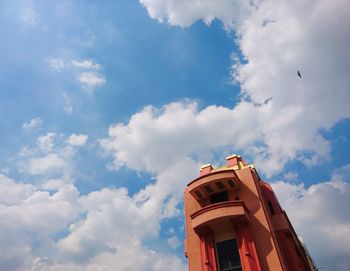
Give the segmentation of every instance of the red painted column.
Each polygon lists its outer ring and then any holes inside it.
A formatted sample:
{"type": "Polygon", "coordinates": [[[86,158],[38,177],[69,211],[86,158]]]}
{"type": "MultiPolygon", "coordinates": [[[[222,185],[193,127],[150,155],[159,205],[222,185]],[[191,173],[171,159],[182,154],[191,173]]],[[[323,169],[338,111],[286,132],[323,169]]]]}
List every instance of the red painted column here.
{"type": "Polygon", "coordinates": [[[237,238],[239,251],[241,260],[242,268],[243,271],[261,271],[261,269],[253,239],[250,231],[247,224],[243,225],[240,225],[235,227],[237,238]]]}
{"type": "Polygon", "coordinates": [[[208,227],[203,227],[200,229],[196,230],[196,231],[200,238],[200,245],[202,264],[202,271],[217,271],[217,267],[215,249],[215,245],[214,234],[212,230],[208,227]]]}

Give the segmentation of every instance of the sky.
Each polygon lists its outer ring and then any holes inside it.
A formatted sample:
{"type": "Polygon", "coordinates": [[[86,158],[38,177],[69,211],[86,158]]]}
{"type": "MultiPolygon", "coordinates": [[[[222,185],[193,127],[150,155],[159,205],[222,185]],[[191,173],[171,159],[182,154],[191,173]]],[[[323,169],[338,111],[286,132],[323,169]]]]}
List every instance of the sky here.
{"type": "Polygon", "coordinates": [[[249,163],[254,164],[262,178],[271,184],[297,232],[301,236],[320,270],[348,270],[350,266],[350,162],[350,53],[350,8],[347,0],[276,1],[272,0],[207,0],[53,1],[4,1],[0,2],[0,126],[0,271],[25,270],[31,271],[88,270],[187,270],[187,261],[183,254],[184,226],[182,192],[187,183],[199,175],[199,166],[209,163],[219,167],[231,153],[239,154],[249,163]]]}

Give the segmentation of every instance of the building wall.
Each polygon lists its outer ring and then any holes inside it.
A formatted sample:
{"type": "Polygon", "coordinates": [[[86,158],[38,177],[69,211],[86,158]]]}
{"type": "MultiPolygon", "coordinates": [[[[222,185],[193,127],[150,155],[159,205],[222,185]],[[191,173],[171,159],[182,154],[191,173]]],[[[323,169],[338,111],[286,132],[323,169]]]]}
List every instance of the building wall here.
{"type": "MultiPolygon", "coordinates": [[[[201,177],[189,183],[184,192],[185,215],[186,227],[185,254],[188,258],[189,271],[217,271],[215,242],[236,238],[238,242],[241,261],[243,270],[312,270],[309,265],[305,253],[288,218],[281,208],[276,197],[271,188],[267,183],[261,181],[254,168],[245,164],[239,156],[231,156],[227,163],[228,167],[219,168],[214,170],[210,165],[201,170],[201,177]],[[211,205],[209,197],[202,199],[195,198],[193,188],[196,184],[203,185],[207,182],[211,184],[217,179],[225,181],[229,176],[235,179],[238,189],[228,189],[229,201],[238,203],[231,208],[220,208],[221,204],[211,205]],[[199,212],[201,217],[201,222],[208,220],[208,223],[201,224],[197,227],[194,219],[199,212]],[[217,206],[215,212],[215,220],[213,217],[214,211],[207,211],[210,206],[217,206]],[[237,213],[231,212],[237,208],[237,213]],[[241,214],[244,209],[245,215],[241,214]]],[[[198,191],[204,191],[199,185],[198,191]]]]}
{"type": "Polygon", "coordinates": [[[266,208],[263,204],[264,203],[261,199],[262,196],[259,190],[258,180],[255,180],[254,176],[255,172],[249,167],[235,171],[243,185],[239,191],[240,197],[245,203],[250,212],[250,222],[249,227],[254,239],[255,245],[262,270],[284,270],[283,262],[280,258],[278,248],[274,239],[274,235],[266,208]]]}

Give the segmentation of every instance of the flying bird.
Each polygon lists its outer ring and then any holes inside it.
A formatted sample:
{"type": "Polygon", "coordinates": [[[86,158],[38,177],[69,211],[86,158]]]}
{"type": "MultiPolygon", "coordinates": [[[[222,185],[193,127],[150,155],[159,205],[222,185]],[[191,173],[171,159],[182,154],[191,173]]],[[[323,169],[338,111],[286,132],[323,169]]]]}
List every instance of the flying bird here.
{"type": "Polygon", "coordinates": [[[298,69],[297,74],[300,78],[302,78],[300,71],[298,69]]]}

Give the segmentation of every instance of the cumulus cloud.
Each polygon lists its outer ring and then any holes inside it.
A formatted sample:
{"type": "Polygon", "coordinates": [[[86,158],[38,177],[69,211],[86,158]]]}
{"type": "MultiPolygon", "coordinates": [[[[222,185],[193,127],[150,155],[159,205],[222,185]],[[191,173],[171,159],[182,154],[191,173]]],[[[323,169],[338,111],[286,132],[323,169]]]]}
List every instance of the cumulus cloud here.
{"type": "MultiPolygon", "coordinates": [[[[329,129],[340,120],[349,116],[347,87],[349,83],[349,57],[346,46],[349,42],[349,35],[344,35],[344,25],[349,23],[348,9],[342,8],[346,1],[298,1],[278,3],[274,1],[215,1],[162,1],[142,0],[150,15],[158,20],[185,27],[200,19],[208,24],[215,18],[222,20],[227,31],[236,31],[244,61],[234,60],[232,71],[234,78],[242,87],[242,100],[232,108],[210,106],[201,110],[191,101],[167,104],[161,108],[147,107],[132,116],[128,123],[119,123],[110,127],[108,136],[100,143],[113,157],[112,169],[124,166],[136,170],[150,172],[155,180],[130,197],[127,190],[106,188],[80,196],[75,186],[64,179],[46,181],[38,187],[17,182],[6,177],[0,178],[0,184],[13,190],[12,194],[0,193],[0,244],[7,244],[0,256],[0,270],[114,270],[117,264],[120,270],[136,269],[151,270],[186,270],[183,262],[177,257],[153,250],[142,243],[145,238],[156,238],[164,218],[180,215],[179,208],[183,188],[188,181],[196,176],[200,165],[213,159],[213,153],[229,154],[224,151],[239,150],[254,157],[258,167],[265,170],[267,174],[275,174],[289,160],[298,159],[310,166],[321,161],[330,153],[330,144],[319,133],[319,129],[329,129]],[[304,78],[300,79],[295,74],[299,68],[304,78]],[[55,240],[51,237],[55,234],[60,236],[55,240]]],[[[277,182],[273,185],[297,230],[304,238],[319,266],[331,265],[340,270],[348,264],[349,215],[339,210],[349,205],[349,183],[345,178],[348,166],[334,172],[331,181],[312,185],[308,188],[301,184],[277,182]]],[[[35,151],[27,152],[33,163],[29,163],[30,172],[37,174],[63,169],[71,161],[74,148],[65,146],[60,151],[54,141],[55,135],[47,134],[38,139],[39,156],[35,151]]],[[[69,63],[77,69],[76,79],[86,88],[101,86],[107,81],[97,70],[96,63],[87,61],[67,62],[57,58],[50,67],[59,72],[69,63]]],[[[176,235],[167,240],[169,245],[176,246],[176,235]]],[[[76,135],[75,142],[84,142],[76,135]]]]}
{"type": "MultiPolygon", "coordinates": [[[[100,270],[112,270],[117,262],[119,270],[127,270],[135,268],[139,268],[143,270],[160,270],[165,267],[169,270],[186,270],[185,266],[182,261],[175,256],[155,251],[143,246],[142,241],[145,238],[156,237],[159,230],[159,220],[158,213],[156,208],[150,208],[146,202],[141,202],[134,197],[128,197],[126,189],[111,189],[105,188],[99,191],[95,191],[85,196],[80,197],[79,201],[81,205],[87,212],[86,216],[80,220],[70,225],[70,232],[68,236],[58,241],[57,246],[60,252],[60,258],[63,263],[57,270],[64,270],[70,266],[75,270],[100,270]]],[[[49,265],[46,270],[51,270],[49,265]]],[[[55,270],[55,264],[52,268],[55,270]]]]}
{"type": "MultiPolygon", "coordinates": [[[[75,77],[78,82],[82,85],[83,89],[89,92],[93,91],[95,88],[101,86],[106,83],[106,78],[99,70],[102,68],[100,64],[87,59],[83,60],[72,60],[66,59],[59,57],[54,57],[46,60],[49,66],[52,70],[57,72],[68,71],[75,77]]],[[[64,103],[64,109],[69,115],[72,111],[72,106],[67,94],[63,93],[64,103]]]]}
{"type": "Polygon", "coordinates": [[[117,265],[119,270],[133,270],[136,268],[140,270],[151,271],[160,271],[164,270],[177,271],[183,271],[187,270],[186,265],[176,256],[158,252],[153,250],[146,250],[142,247],[138,245],[133,245],[129,244],[129,247],[132,247],[132,250],[122,248],[118,250],[118,253],[103,253],[93,258],[89,264],[85,264],[65,263],[55,263],[51,264],[47,262],[47,259],[43,258],[36,258],[35,267],[33,264],[33,271],[80,271],[114,270],[117,265]]]}
{"type": "Polygon", "coordinates": [[[93,72],[82,72],[78,77],[79,82],[83,84],[86,87],[90,89],[90,88],[100,86],[104,84],[105,84],[106,80],[103,76],[97,73],[93,72]]]}
{"type": "Polygon", "coordinates": [[[263,115],[264,121],[260,124],[266,135],[265,141],[272,156],[282,152],[286,157],[293,158],[304,150],[313,152],[309,157],[302,156],[297,157],[309,166],[318,163],[330,154],[330,145],[319,133],[320,129],[329,129],[339,121],[350,116],[350,111],[347,105],[350,99],[347,89],[350,80],[347,75],[350,70],[348,54],[344,53],[350,41],[344,26],[350,22],[349,11],[345,11],[342,7],[346,5],[345,1],[314,1],[307,3],[300,1],[291,2],[287,4],[270,1],[264,1],[239,30],[241,37],[239,44],[243,54],[247,57],[248,62],[239,66],[236,71],[237,80],[241,83],[243,93],[257,103],[261,103],[271,97],[271,111],[263,115]],[[299,68],[304,75],[301,80],[294,75],[299,68]],[[261,24],[264,19],[272,19],[275,23],[261,24]],[[333,108],[330,112],[324,108],[333,108]]]}
{"type": "Polygon", "coordinates": [[[53,57],[55,58],[51,58],[47,59],[47,63],[48,63],[50,68],[55,71],[61,71],[66,68],[72,68],[72,67],[85,70],[93,70],[100,69],[101,65],[91,60],[86,60],[88,59],[82,60],[68,60],[58,57],[53,57]]]}
{"type": "Polygon", "coordinates": [[[90,60],[83,60],[79,61],[77,60],[72,60],[72,64],[77,67],[79,68],[88,69],[98,69],[102,67],[97,63],[94,62],[90,60]]]}
{"type": "Polygon", "coordinates": [[[68,166],[57,154],[51,153],[45,156],[37,158],[34,158],[29,161],[28,173],[32,175],[38,175],[42,174],[60,172],[64,170],[64,169],[68,166]]]}
{"type": "Polygon", "coordinates": [[[303,157],[298,153],[301,149],[326,154],[319,142],[309,135],[304,138],[298,135],[291,129],[286,131],[284,140],[278,138],[283,131],[274,137],[275,141],[266,137],[262,123],[274,129],[291,126],[295,118],[292,112],[287,112],[274,118],[270,123],[264,121],[264,115],[272,110],[270,106],[258,107],[249,102],[243,101],[232,109],[218,106],[211,106],[199,111],[195,102],[188,101],[168,104],[161,108],[147,107],[132,116],[128,124],[118,124],[110,127],[109,134],[110,138],[101,142],[106,149],[113,150],[114,160],[114,167],[125,165],[136,170],[146,170],[152,172],[160,170],[173,161],[189,157],[201,157],[202,160],[210,158],[210,154],[219,148],[227,150],[227,154],[231,150],[238,151],[243,154],[253,155],[259,168],[270,174],[280,170],[284,163],[293,158],[303,157]],[[266,144],[271,141],[271,145],[266,144]]]}
{"type": "Polygon", "coordinates": [[[272,0],[262,1],[223,1],[219,3],[210,1],[165,1],[144,0],[140,1],[147,9],[151,17],[164,21],[172,25],[189,26],[198,19],[209,23],[214,17],[222,20],[228,31],[235,31],[238,37],[236,41],[244,58],[242,63],[234,57],[232,68],[233,79],[240,84],[242,100],[231,110],[238,112],[242,106],[246,107],[246,114],[233,124],[239,128],[243,122],[254,123],[251,127],[256,133],[246,130],[242,136],[253,137],[254,151],[250,154],[255,157],[255,161],[270,175],[280,170],[287,161],[297,159],[310,166],[323,162],[330,153],[330,143],[318,132],[323,129],[328,130],[341,120],[350,117],[350,96],[348,91],[350,67],[350,57],[347,52],[350,41],[346,26],[350,23],[350,14],[346,1],[308,1],[277,2],[272,0]],[[302,79],[296,76],[297,69],[303,74],[302,79]]]}
{"type": "Polygon", "coordinates": [[[154,212],[145,212],[142,205],[137,206],[130,197],[128,197],[126,189],[119,189],[115,190],[109,189],[101,189],[103,190],[93,192],[87,196],[81,197],[81,202],[89,211],[88,216],[70,227],[71,233],[69,236],[61,240],[58,245],[65,253],[65,257],[78,261],[85,260],[94,256],[99,253],[104,252],[115,253],[118,247],[128,249],[128,243],[138,243],[147,235],[155,235],[157,232],[157,220],[154,212]],[[101,226],[105,229],[101,232],[101,226]]]}
{"type": "Polygon", "coordinates": [[[230,27],[234,22],[242,20],[249,12],[251,8],[255,7],[255,3],[260,1],[235,1],[231,0],[215,1],[206,0],[202,1],[195,0],[191,1],[181,0],[167,0],[163,1],[153,0],[139,0],[147,9],[148,13],[151,17],[161,21],[165,21],[172,25],[175,25],[183,27],[188,27],[198,20],[203,20],[206,24],[210,24],[215,19],[222,20],[226,27],[230,27]]]}
{"type": "Polygon", "coordinates": [[[54,141],[56,134],[52,132],[50,132],[45,135],[41,136],[40,135],[37,139],[37,144],[40,150],[44,152],[49,152],[53,149],[54,145],[54,141]]]}
{"type": "Polygon", "coordinates": [[[156,238],[160,227],[158,209],[135,197],[128,196],[128,192],[125,188],[115,189],[106,188],[81,196],[74,185],[61,180],[51,180],[38,187],[19,183],[4,176],[0,176],[0,191],[7,187],[11,187],[12,197],[0,194],[0,230],[1,250],[7,252],[0,255],[0,270],[114,270],[118,262],[118,270],[130,270],[136,267],[143,270],[186,270],[186,266],[178,257],[162,252],[153,250],[143,245],[142,239],[156,238]],[[53,235],[66,230],[69,225],[69,232],[62,236],[56,241],[52,239],[53,235]],[[33,242],[37,243],[34,249],[33,242]]]}
{"type": "Polygon", "coordinates": [[[149,249],[142,245],[142,239],[156,237],[160,227],[159,223],[158,208],[150,208],[147,200],[142,202],[136,197],[128,197],[126,189],[111,189],[105,188],[101,190],[93,192],[80,198],[80,203],[88,212],[85,218],[70,225],[70,234],[58,242],[58,247],[63,258],[67,262],[74,262],[77,268],[86,265],[84,270],[92,270],[98,266],[110,270],[119,261],[118,268],[121,270],[128,270],[136,267],[145,270],[160,270],[168,265],[167,270],[186,270],[185,265],[176,257],[149,249]]]}
{"type": "Polygon", "coordinates": [[[96,71],[102,67],[99,64],[94,62],[90,60],[83,60],[81,61],[73,60],[71,64],[81,70],[85,70],[83,72],[79,72],[77,79],[81,84],[84,87],[82,88],[88,92],[91,92],[97,88],[105,84],[106,83],[106,79],[105,78],[101,73],[96,71]]]}
{"type": "Polygon", "coordinates": [[[35,129],[39,127],[42,123],[42,119],[38,117],[36,118],[34,118],[29,121],[24,123],[22,126],[22,128],[28,131],[34,130],[35,129]]]}
{"type": "Polygon", "coordinates": [[[83,146],[88,141],[88,135],[78,134],[72,134],[66,138],[63,134],[57,134],[53,132],[49,132],[36,138],[36,145],[32,147],[27,146],[22,149],[16,159],[17,165],[21,172],[24,173],[35,176],[42,176],[58,178],[59,177],[65,180],[70,183],[74,175],[74,157],[79,150],[78,148],[73,148],[76,147],[83,146]]]}
{"type": "MultiPolygon", "coordinates": [[[[126,166],[136,170],[145,170],[154,174],[156,182],[148,186],[137,194],[135,198],[149,208],[161,212],[163,217],[177,216],[176,207],[180,200],[178,196],[180,191],[190,179],[198,174],[199,164],[203,163],[207,154],[233,146],[249,146],[252,139],[248,139],[243,136],[246,130],[241,134],[235,130],[234,126],[226,123],[236,123],[235,115],[237,111],[213,106],[198,112],[194,103],[176,103],[166,106],[160,110],[152,107],[148,107],[133,116],[127,124],[120,124],[110,127],[109,137],[100,142],[114,157],[114,167],[126,166]],[[163,204],[163,209],[156,207],[163,204]],[[217,113],[212,115],[213,110],[217,113]]],[[[307,188],[301,183],[277,182],[272,185],[276,193],[297,231],[303,237],[319,267],[326,266],[330,269],[345,270],[348,265],[349,249],[347,240],[349,235],[350,225],[350,217],[343,207],[350,204],[350,188],[348,179],[350,166],[349,165],[335,171],[330,181],[312,185],[307,188]],[[327,243],[328,249],[322,249],[327,243]]],[[[287,180],[297,176],[294,172],[284,175],[287,180]]],[[[167,241],[169,245],[175,245],[175,237],[167,241]]],[[[253,126],[247,124],[247,129],[253,126]]],[[[240,113],[237,117],[245,115],[240,113]]]]}
{"type": "Polygon", "coordinates": [[[302,184],[296,184],[280,181],[272,184],[273,188],[279,199],[282,206],[286,211],[292,222],[297,232],[303,238],[311,253],[318,267],[327,270],[347,270],[350,265],[350,213],[343,210],[350,204],[350,186],[349,182],[350,164],[342,168],[335,171],[330,181],[314,184],[307,188],[302,184]]]}
{"type": "Polygon", "coordinates": [[[0,180],[0,191],[4,192],[0,194],[0,248],[2,252],[0,256],[0,270],[29,270],[32,262],[32,255],[36,253],[41,253],[46,249],[53,249],[53,244],[50,235],[55,232],[63,230],[70,222],[74,220],[78,213],[77,202],[78,193],[75,187],[71,185],[64,185],[51,194],[47,191],[43,191],[32,185],[20,183],[1,175],[0,180]],[[36,241],[36,249],[32,244],[36,241]]]}
{"type": "Polygon", "coordinates": [[[73,146],[82,146],[86,143],[88,139],[88,135],[80,134],[72,134],[68,137],[67,142],[67,143],[73,146]]]}
{"type": "MultiPolygon", "coordinates": [[[[157,181],[137,194],[152,207],[159,202],[175,202],[168,206],[176,206],[176,197],[170,192],[160,195],[153,191],[170,191],[171,185],[165,180],[172,174],[169,165],[178,165],[180,169],[195,167],[205,159],[212,158],[211,154],[223,149],[234,150],[253,157],[257,166],[269,176],[281,170],[288,161],[299,160],[309,167],[324,162],[330,154],[330,143],[321,135],[320,130],[328,130],[341,120],[350,117],[348,88],[350,68],[347,50],[350,36],[346,34],[350,16],[346,1],[295,1],[291,2],[257,1],[247,4],[235,1],[223,1],[219,3],[210,1],[163,1],[141,0],[151,17],[170,24],[185,27],[200,19],[208,24],[215,18],[222,20],[227,31],[235,31],[243,60],[233,55],[232,72],[233,80],[241,86],[241,100],[231,108],[211,106],[199,111],[196,104],[191,102],[167,104],[161,108],[147,107],[132,116],[128,123],[119,123],[110,127],[109,137],[101,141],[102,146],[114,156],[112,168],[124,166],[137,170],[145,170],[154,174],[157,181]],[[297,70],[301,71],[303,78],[297,77],[297,70]],[[182,167],[181,161],[190,161],[182,167]]],[[[335,173],[331,181],[312,185],[309,189],[302,185],[281,182],[273,184],[298,231],[302,234],[318,265],[345,270],[349,256],[343,251],[349,251],[346,240],[350,222],[346,214],[341,213],[342,207],[348,205],[349,191],[348,184],[335,173]],[[319,250],[329,243],[329,256],[319,250]]],[[[185,184],[181,178],[174,178],[174,184],[185,184]]],[[[176,208],[170,208],[170,215],[176,215],[176,208]]],[[[165,218],[167,212],[165,207],[162,213],[165,218]]],[[[286,178],[296,176],[291,172],[286,178]]],[[[194,170],[186,175],[195,175],[194,170]]]]}
{"type": "Polygon", "coordinates": [[[241,105],[239,111],[234,111],[224,107],[210,106],[201,111],[198,111],[196,102],[186,101],[188,102],[177,102],[166,105],[160,109],[150,106],[145,108],[140,112],[133,115],[130,119],[129,123],[125,124],[120,123],[109,128],[109,137],[101,141],[102,145],[106,149],[111,151],[114,156],[114,166],[117,167],[124,165],[136,170],[146,170],[151,172],[160,171],[172,164],[187,157],[195,156],[200,157],[202,156],[198,154],[207,154],[219,147],[231,145],[237,143],[242,147],[247,146],[255,137],[254,123],[242,123],[238,121],[247,109],[245,105],[241,105]],[[242,133],[248,129],[252,132],[252,136],[248,138],[241,137],[242,133]],[[226,125],[231,122],[234,125],[226,125]]]}
{"type": "Polygon", "coordinates": [[[1,186],[0,195],[0,204],[5,205],[10,205],[19,204],[23,198],[26,198],[35,192],[35,190],[36,190],[34,186],[30,184],[26,184],[16,183],[15,180],[9,178],[4,175],[0,175],[0,188],[1,186]]]}
{"type": "Polygon", "coordinates": [[[159,110],[150,106],[133,116],[127,124],[118,124],[109,128],[109,137],[101,140],[101,144],[105,150],[111,154],[114,158],[111,168],[117,169],[123,165],[134,170],[151,172],[156,181],[143,189],[135,197],[141,202],[145,202],[149,208],[157,210],[164,218],[179,215],[178,205],[182,198],[183,187],[198,174],[198,169],[206,160],[214,149],[232,142],[232,128],[228,131],[219,128],[232,121],[236,117],[231,115],[231,111],[225,108],[219,108],[220,114],[211,114],[213,109],[215,112],[218,108],[214,106],[198,113],[195,103],[172,103],[159,110]],[[216,139],[221,137],[222,143],[216,139]]]}
{"type": "MultiPolygon", "coordinates": [[[[186,169],[187,164],[183,162],[171,165],[160,173],[156,182],[145,187],[131,197],[125,188],[104,188],[85,195],[80,195],[72,177],[74,170],[72,162],[78,149],[71,147],[84,144],[88,138],[87,135],[73,134],[66,138],[62,135],[50,133],[38,137],[36,147],[28,148],[20,154],[21,161],[25,161],[25,173],[37,176],[36,185],[18,182],[0,174],[0,244],[6,245],[6,252],[0,255],[0,270],[114,270],[117,263],[120,270],[130,270],[136,267],[143,270],[187,270],[184,262],[178,257],[145,245],[144,240],[158,242],[158,236],[164,217],[179,215],[177,203],[179,202],[183,188],[175,185],[180,181],[186,182],[192,167],[186,169]]],[[[173,232],[171,245],[176,246],[176,237],[173,232]]],[[[0,251],[5,248],[0,246],[0,251]]]]}

